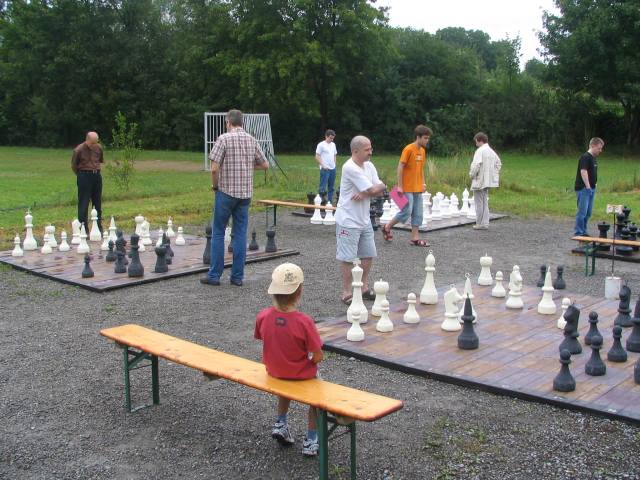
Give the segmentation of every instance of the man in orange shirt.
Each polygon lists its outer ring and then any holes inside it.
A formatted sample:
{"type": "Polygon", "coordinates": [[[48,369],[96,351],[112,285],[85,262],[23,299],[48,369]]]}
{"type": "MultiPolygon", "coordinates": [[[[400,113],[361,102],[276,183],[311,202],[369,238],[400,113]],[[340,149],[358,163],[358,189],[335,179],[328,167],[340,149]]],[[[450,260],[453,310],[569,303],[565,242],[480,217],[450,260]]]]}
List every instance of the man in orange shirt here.
{"type": "Polygon", "coordinates": [[[382,229],[385,240],[390,241],[393,237],[391,230],[396,223],[405,222],[411,217],[411,236],[410,245],[428,247],[430,243],[419,238],[419,229],[423,219],[423,207],[421,194],[426,191],[424,168],[426,164],[426,153],[425,148],[432,134],[431,129],[423,125],[418,125],[415,129],[415,141],[404,148],[397,169],[398,182],[397,187],[398,192],[409,200],[402,210],[388,223],[382,229]]]}

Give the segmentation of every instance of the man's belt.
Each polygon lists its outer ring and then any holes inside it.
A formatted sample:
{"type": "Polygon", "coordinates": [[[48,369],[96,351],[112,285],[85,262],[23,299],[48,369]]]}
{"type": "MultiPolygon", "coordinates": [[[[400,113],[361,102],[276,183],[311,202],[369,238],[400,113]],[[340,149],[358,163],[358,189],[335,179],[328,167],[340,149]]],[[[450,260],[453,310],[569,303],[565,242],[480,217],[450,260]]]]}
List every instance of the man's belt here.
{"type": "Polygon", "coordinates": [[[84,170],[78,170],[78,172],[87,173],[94,173],[92,174],[100,173],[100,169],[94,170],[88,170],[82,169],[84,170]]]}

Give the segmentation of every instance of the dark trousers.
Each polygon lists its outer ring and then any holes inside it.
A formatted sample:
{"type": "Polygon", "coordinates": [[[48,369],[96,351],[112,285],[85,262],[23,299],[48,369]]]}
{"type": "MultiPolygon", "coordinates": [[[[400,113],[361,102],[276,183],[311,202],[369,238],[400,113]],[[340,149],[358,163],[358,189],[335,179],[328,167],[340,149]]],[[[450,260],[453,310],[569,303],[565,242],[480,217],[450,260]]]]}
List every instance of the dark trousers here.
{"type": "Polygon", "coordinates": [[[88,236],[91,225],[89,225],[87,215],[90,200],[98,215],[98,227],[102,233],[102,215],[101,206],[102,184],[102,178],[100,172],[93,173],[92,171],[78,171],[77,176],[78,202],[78,220],[85,225],[85,229],[88,236]]]}

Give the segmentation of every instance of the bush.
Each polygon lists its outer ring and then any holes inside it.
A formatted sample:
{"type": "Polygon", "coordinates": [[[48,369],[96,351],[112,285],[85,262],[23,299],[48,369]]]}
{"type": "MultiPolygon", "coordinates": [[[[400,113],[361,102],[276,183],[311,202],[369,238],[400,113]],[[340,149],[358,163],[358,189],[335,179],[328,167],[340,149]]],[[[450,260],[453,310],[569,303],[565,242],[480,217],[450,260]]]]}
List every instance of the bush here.
{"type": "Polygon", "coordinates": [[[107,173],[114,181],[119,189],[124,191],[128,191],[135,171],[134,166],[142,148],[141,140],[138,137],[138,123],[128,123],[124,114],[118,112],[115,118],[116,128],[112,129],[112,157],[106,167],[107,173]]]}

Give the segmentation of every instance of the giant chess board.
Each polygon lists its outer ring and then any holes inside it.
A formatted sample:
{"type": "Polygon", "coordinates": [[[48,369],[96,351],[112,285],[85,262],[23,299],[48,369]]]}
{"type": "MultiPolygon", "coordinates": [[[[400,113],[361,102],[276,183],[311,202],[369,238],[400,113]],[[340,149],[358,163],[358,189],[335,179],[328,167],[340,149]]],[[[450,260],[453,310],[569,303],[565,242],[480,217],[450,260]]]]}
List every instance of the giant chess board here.
{"type": "MultiPolygon", "coordinates": [[[[154,273],[156,254],[151,246],[147,246],[145,252],[140,252],[140,259],[144,269],[144,277],[130,278],[126,273],[120,274],[114,273],[114,262],[105,262],[106,251],[100,251],[100,242],[88,242],[91,248],[91,267],[95,274],[92,278],[82,278],[81,273],[84,267],[84,255],[76,253],[75,246],[69,252],[59,252],[56,248],[52,254],[41,254],[39,250],[25,251],[23,257],[11,257],[11,250],[0,252],[0,262],[24,271],[53,280],[81,287],[92,291],[101,292],[207,271],[209,267],[202,262],[206,238],[184,234],[186,245],[182,246],[171,245],[175,255],[167,273],[154,273]]],[[[286,256],[297,255],[298,251],[287,249],[266,253],[262,247],[255,251],[247,251],[246,263],[258,262],[286,256]]],[[[225,268],[232,264],[232,253],[225,253],[225,268]]]]}
{"type": "MultiPolygon", "coordinates": [[[[457,347],[457,338],[460,332],[445,332],[439,327],[444,319],[444,303],[441,290],[438,305],[416,305],[421,321],[417,324],[404,324],[402,318],[407,306],[405,302],[391,303],[390,316],[395,328],[391,333],[378,333],[374,327],[379,317],[372,317],[362,326],[366,337],[361,343],[345,340],[349,325],[345,317],[325,319],[317,325],[324,342],[324,349],[414,374],[426,376],[447,382],[481,389],[497,393],[584,411],[640,423],[640,385],[634,383],[634,367],[640,353],[628,352],[628,360],[623,363],[610,362],[606,358],[612,343],[612,327],[617,312],[618,302],[560,291],[554,291],[554,299],[559,311],[556,315],[542,315],[537,313],[537,305],[541,297],[540,289],[525,286],[522,297],[526,307],[522,310],[512,310],[505,307],[505,299],[490,297],[491,288],[473,285],[473,304],[478,315],[475,330],[479,338],[479,348],[475,350],[462,350],[457,347]],[[583,353],[572,356],[570,369],[576,381],[576,390],[568,393],[555,392],[552,387],[554,378],[560,370],[558,346],[563,340],[563,332],[556,325],[561,313],[561,298],[568,296],[581,310],[579,329],[583,353]],[[605,376],[593,377],[585,374],[585,365],[591,354],[591,347],[584,345],[583,339],[589,328],[588,315],[594,309],[599,315],[598,327],[605,341],[600,353],[607,367],[605,376]]],[[[630,332],[629,328],[623,331],[623,347],[630,332]]]]}
{"type": "MultiPolygon", "coordinates": [[[[476,223],[475,219],[471,219],[465,216],[457,216],[459,217],[444,218],[434,221],[429,221],[426,226],[419,226],[419,232],[428,232],[446,229],[471,225],[476,223]]],[[[392,229],[411,231],[411,225],[405,224],[396,224],[392,229]]],[[[490,221],[498,220],[507,216],[506,214],[490,213],[490,221]]]]}

